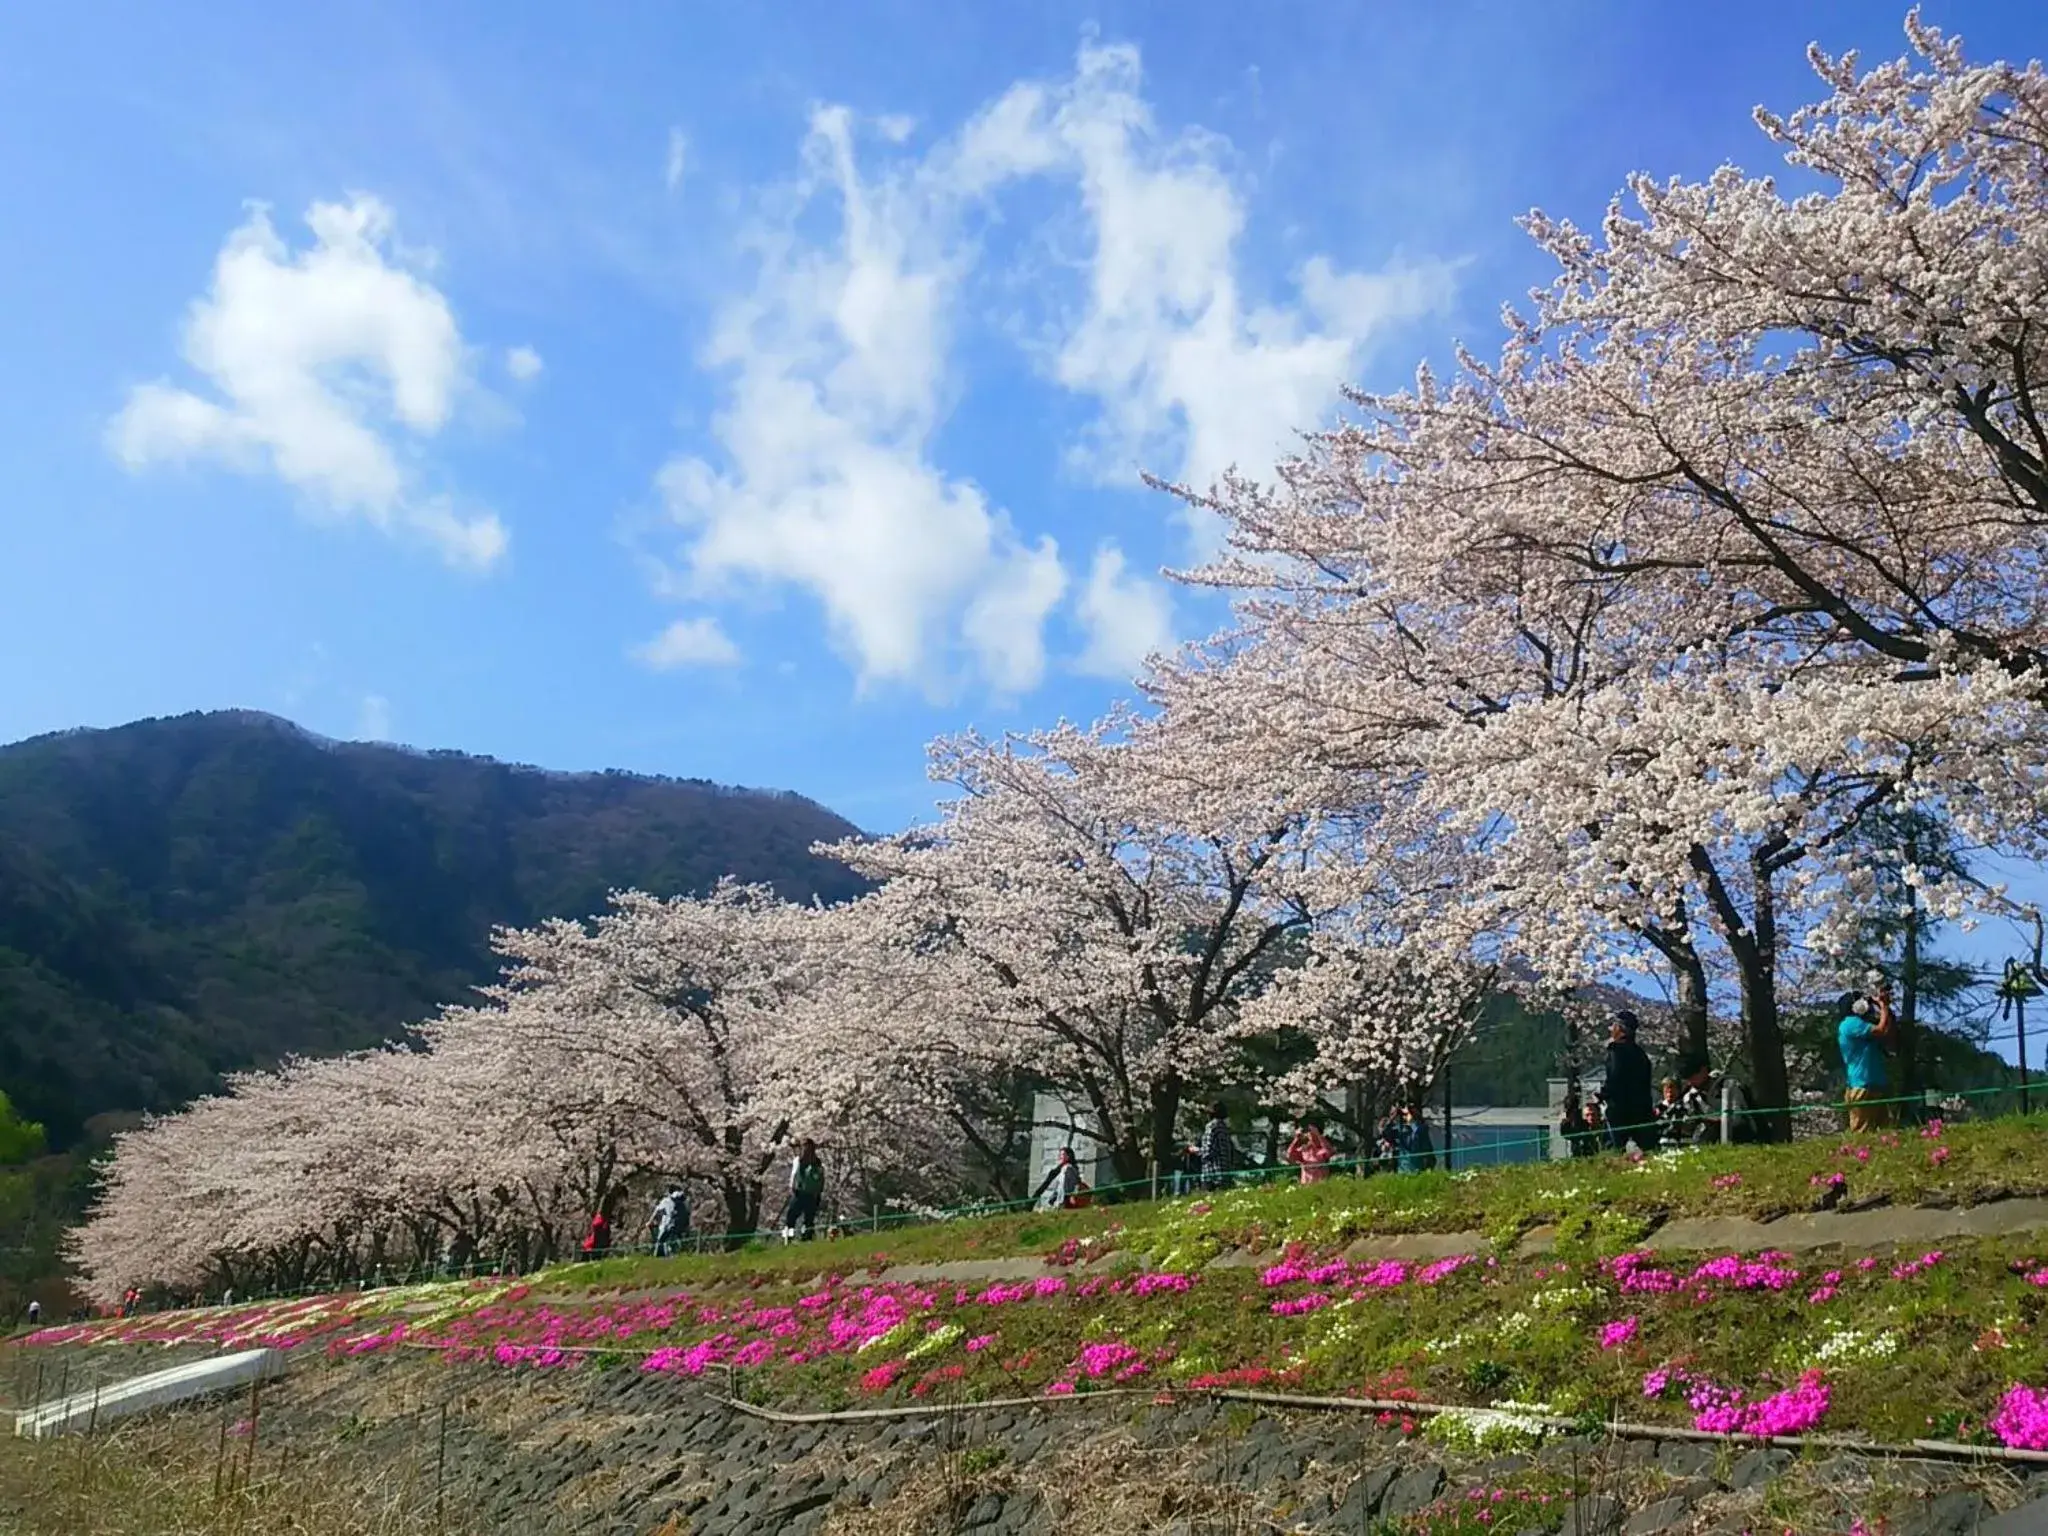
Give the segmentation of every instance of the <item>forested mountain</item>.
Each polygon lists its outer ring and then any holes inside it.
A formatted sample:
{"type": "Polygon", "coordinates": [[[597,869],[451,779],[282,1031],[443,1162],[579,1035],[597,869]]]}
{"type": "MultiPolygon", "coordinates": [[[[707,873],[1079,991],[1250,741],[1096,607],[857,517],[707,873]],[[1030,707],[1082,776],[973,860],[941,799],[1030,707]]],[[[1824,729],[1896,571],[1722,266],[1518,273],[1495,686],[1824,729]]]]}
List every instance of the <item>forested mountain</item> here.
{"type": "Polygon", "coordinates": [[[812,842],[854,834],[852,824],[798,796],[615,773],[565,775],[454,753],[326,741],[273,716],[233,710],[40,737],[0,749],[0,1089],[61,1148],[97,1113],[167,1108],[206,1090],[222,1071],[371,1044],[491,976],[490,927],[597,911],[610,887],[633,886],[664,894],[705,891],[723,874],[771,884],[788,898],[837,900],[861,888],[850,871],[808,852],[812,842]]]}

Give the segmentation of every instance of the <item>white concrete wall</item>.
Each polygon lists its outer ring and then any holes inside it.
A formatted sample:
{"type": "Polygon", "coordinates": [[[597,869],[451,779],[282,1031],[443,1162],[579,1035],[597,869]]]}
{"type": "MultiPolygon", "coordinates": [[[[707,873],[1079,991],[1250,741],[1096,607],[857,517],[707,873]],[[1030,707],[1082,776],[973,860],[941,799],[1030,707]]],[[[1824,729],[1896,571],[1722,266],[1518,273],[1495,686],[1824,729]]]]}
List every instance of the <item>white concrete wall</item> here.
{"type": "Polygon", "coordinates": [[[143,1410],[241,1386],[255,1380],[282,1374],[285,1364],[283,1352],[272,1349],[260,1349],[189,1362],[17,1412],[15,1419],[15,1435],[38,1439],[67,1432],[82,1431],[143,1410]]]}

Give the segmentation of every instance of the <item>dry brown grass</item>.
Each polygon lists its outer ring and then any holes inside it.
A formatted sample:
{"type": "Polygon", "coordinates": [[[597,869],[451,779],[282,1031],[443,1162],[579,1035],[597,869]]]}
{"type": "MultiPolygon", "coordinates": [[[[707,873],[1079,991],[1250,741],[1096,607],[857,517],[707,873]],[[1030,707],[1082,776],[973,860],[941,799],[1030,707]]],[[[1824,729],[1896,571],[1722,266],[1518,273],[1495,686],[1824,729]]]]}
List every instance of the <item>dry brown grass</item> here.
{"type": "Polygon", "coordinates": [[[0,1442],[0,1529],[28,1536],[468,1536],[472,1529],[458,1501],[437,1497],[437,1442],[429,1427],[410,1451],[396,1458],[344,1443],[312,1450],[300,1439],[263,1443],[259,1413],[252,1432],[246,1398],[212,1412],[188,1411],[129,1419],[91,1435],[70,1435],[38,1442],[8,1436],[0,1442]]]}

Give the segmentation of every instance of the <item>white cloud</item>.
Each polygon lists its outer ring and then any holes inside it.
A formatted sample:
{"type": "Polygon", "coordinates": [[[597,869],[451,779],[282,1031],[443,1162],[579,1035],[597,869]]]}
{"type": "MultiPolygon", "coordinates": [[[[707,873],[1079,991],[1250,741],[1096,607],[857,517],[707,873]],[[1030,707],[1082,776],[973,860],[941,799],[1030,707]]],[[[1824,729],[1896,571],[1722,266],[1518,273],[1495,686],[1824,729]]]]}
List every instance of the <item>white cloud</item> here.
{"type": "Polygon", "coordinates": [[[1122,680],[1136,676],[1148,656],[1170,649],[1174,642],[1171,597],[1162,582],[1127,573],[1125,557],[1119,548],[1107,543],[1098,549],[1087,579],[1077,597],[1076,608],[1087,638],[1086,647],[1074,665],[1082,673],[1122,680]]]}
{"type": "Polygon", "coordinates": [[[390,211],[375,198],[359,195],[344,204],[316,202],[306,215],[314,245],[293,253],[260,207],[228,238],[216,261],[211,289],[189,310],[183,340],[184,359],[218,392],[215,400],[161,381],[136,387],[109,429],[110,447],[129,469],[208,458],[245,472],[267,469],[306,497],[312,509],[423,538],[453,566],[490,568],[505,552],[506,530],[491,513],[459,513],[448,498],[423,494],[393,438],[429,439],[447,423],[464,379],[464,345],[445,297],[395,247],[390,211]]]}
{"type": "Polygon", "coordinates": [[[804,148],[804,172],[758,234],[760,274],[754,291],[723,308],[702,361],[730,377],[728,393],[712,424],[725,466],[681,455],[662,468],[660,483],[670,515],[688,536],[683,555],[687,587],[703,596],[743,582],[796,585],[820,600],[836,643],[855,661],[862,684],[909,682],[941,694],[967,665],[998,687],[1015,692],[1035,685],[1044,665],[1039,629],[1064,580],[1050,541],[1027,548],[974,482],[945,474],[930,459],[930,443],[945,414],[949,311],[966,264],[952,237],[953,195],[915,167],[867,180],[856,165],[851,115],[831,107],[815,112],[804,148]],[[838,228],[823,243],[807,243],[798,230],[820,203],[837,204],[838,228]]]}
{"type": "Polygon", "coordinates": [[[516,382],[528,383],[538,378],[544,370],[544,363],[539,353],[531,346],[521,345],[510,348],[506,353],[504,363],[507,374],[516,382]]]}
{"type": "Polygon", "coordinates": [[[1373,274],[1338,271],[1325,256],[1312,257],[1298,273],[1299,304],[1261,304],[1246,297],[1237,254],[1247,208],[1225,170],[1226,143],[1197,129],[1164,137],[1140,95],[1140,59],[1135,47],[1087,45],[1080,50],[1074,78],[1055,88],[1021,83],[983,113],[967,135],[963,164],[983,186],[1014,176],[1051,172],[1075,180],[1092,238],[1086,302],[1045,360],[1049,376],[1068,390],[1095,398],[1099,414],[1076,462],[1107,484],[1128,484],[1141,466],[1204,487],[1230,465],[1261,476],[1294,446],[1297,432],[1325,417],[1371,343],[1389,329],[1446,305],[1455,266],[1433,261],[1398,263],[1373,274]]]}
{"type": "Polygon", "coordinates": [[[634,648],[631,654],[644,665],[657,672],[697,666],[731,666],[741,660],[739,649],[713,617],[701,616],[675,620],[656,637],[634,648]]]}
{"type": "MultiPolygon", "coordinates": [[[[952,369],[952,327],[980,257],[975,219],[986,207],[1000,220],[1020,179],[1045,178],[1089,233],[1081,292],[1034,355],[1045,376],[1093,405],[1091,423],[1070,454],[1095,478],[1135,490],[1140,467],[1203,486],[1231,464],[1261,476],[1330,410],[1373,341],[1448,301],[1453,266],[1427,260],[1358,273],[1315,255],[1300,265],[1286,303],[1257,300],[1240,269],[1246,202],[1227,172],[1228,145],[1196,130],[1163,135],[1142,98],[1136,49],[1085,44],[1066,82],[1019,82],[922,155],[898,148],[877,171],[857,161],[854,138],[904,145],[911,121],[823,107],[812,115],[798,180],[764,200],[756,286],[723,306],[701,361],[728,381],[711,429],[716,451],[678,454],[658,476],[668,514],[685,533],[679,566],[661,585],[693,602],[720,597],[738,585],[797,587],[815,596],[863,685],[905,681],[940,695],[968,674],[1006,694],[1032,689],[1045,673],[1044,625],[1070,585],[1055,543],[1020,532],[975,482],[935,462],[934,441],[962,382],[952,369]]],[[[1172,602],[1159,582],[1130,574],[1116,548],[1102,550],[1072,612],[1084,633],[1080,669],[1127,679],[1150,651],[1172,644],[1172,602]]],[[[1193,523],[1197,556],[1213,548],[1214,530],[1193,523]]]]}
{"type": "Polygon", "coordinates": [[[384,742],[392,739],[393,729],[391,708],[388,700],[381,695],[367,694],[360,701],[355,736],[357,740],[384,742]]]}
{"type": "Polygon", "coordinates": [[[667,191],[672,194],[680,190],[687,168],[689,140],[680,127],[670,127],[664,169],[664,184],[667,191]]]}
{"type": "Polygon", "coordinates": [[[1037,687],[1045,670],[1043,631],[1047,616],[1066,591],[1068,580],[1053,539],[1043,538],[1035,550],[1021,551],[1000,566],[987,586],[970,602],[962,619],[962,634],[980,663],[982,673],[999,692],[1018,695],[1037,687]]]}

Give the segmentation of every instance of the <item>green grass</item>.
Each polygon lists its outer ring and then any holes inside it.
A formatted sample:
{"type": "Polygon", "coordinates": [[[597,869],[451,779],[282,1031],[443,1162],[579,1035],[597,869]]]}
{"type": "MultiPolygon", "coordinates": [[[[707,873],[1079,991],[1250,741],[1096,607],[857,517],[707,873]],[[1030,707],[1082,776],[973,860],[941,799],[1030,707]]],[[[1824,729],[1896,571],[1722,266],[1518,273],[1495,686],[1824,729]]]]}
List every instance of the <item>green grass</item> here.
{"type": "Polygon", "coordinates": [[[1555,1226],[1566,1249],[1612,1253],[1630,1245],[1659,1221],[1677,1217],[1726,1215],[1766,1218],[1817,1207],[1821,1193],[1812,1180],[1842,1173],[1845,1203],[1969,1205],[2006,1197],[2048,1195],[2048,1114],[1948,1127],[1936,1141],[1909,1130],[1859,1140],[1868,1161],[1844,1153],[1847,1138],[1828,1137],[1769,1147],[1715,1147],[1632,1162],[1617,1155],[1449,1173],[1333,1177],[1316,1187],[1276,1181],[1210,1196],[908,1225],[808,1244],[757,1243],[732,1253],[614,1259],[554,1273],[549,1284],[574,1288],[694,1285],[885,1268],[887,1264],[1047,1254],[1069,1240],[1089,1240],[1170,1268],[1199,1263],[1230,1247],[1262,1251],[1294,1242],[1333,1246],[1369,1235],[1478,1231],[1505,1247],[1535,1227],[1555,1226]]]}
{"type": "MultiPolygon", "coordinates": [[[[1769,1217],[1816,1208],[1838,1174],[1845,1206],[1967,1205],[2048,1191],[2048,1117],[1859,1138],[1829,1137],[1785,1146],[1702,1149],[1638,1162],[1616,1157],[1449,1173],[1337,1178],[1313,1187],[1275,1183],[1189,1199],[942,1223],[840,1240],[666,1260],[622,1259],[549,1276],[544,1290],[559,1301],[601,1304],[605,1291],[671,1288],[730,1303],[744,1287],[756,1309],[792,1305],[822,1270],[842,1277],[841,1295],[897,1262],[1025,1256],[1073,1279],[1066,1295],[988,1309],[974,1302],[979,1283],[922,1286],[930,1304],[910,1331],[867,1351],[741,1369],[742,1391],[757,1400],[819,1405],[1036,1394],[1061,1381],[1099,1388],[1074,1371],[1082,1346],[1111,1340],[1141,1351],[1149,1366],[1131,1385],[1182,1385],[1226,1378],[1267,1387],[1463,1404],[1541,1403],[1557,1414],[1691,1422],[1683,1401],[1645,1399],[1643,1375],[1655,1366],[1698,1370],[1755,1398],[1793,1386],[1806,1369],[1823,1368],[1833,1399],[1824,1430],[1852,1429],[1892,1440],[1976,1435],[2011,1383],[2048,1384],[2048,1290],[2023,1278],[2048,1263],[2048,1238],[1960,1243],[1925,1274],[1892,1279],[1893,1254],[1867,1273],[1845,1259],[1799,1258],[1802,1279],[1792,1289],[1624,1296],[1602,1259],[1633,1248],[1654,1225],[1685,1216],[1769,1217]],[[1415,1286],[1297,1316],[1273,1315],[1274,1290],[1260,1284],[1260,1266],[1204,1269],[1219,1252],[1330,1255],[1366,1235],[1470,1231],[1491,1237],[1495,1256],[1434,1287],[1415,1286]],[[1105,1252],[1201,1277],[1190,1292],[1137,1298],[1107,1289],[1120,1264],[1073,1265],[1078,1254],[1105,1252]],[[1515,1241],[1538,1226],[1557,1229],[1551,1254],[1517,1259],[1515,1241]],[[1599,1348],[1600,1326],[1633,1315],[1639,1331],[1623,1348],[1599,1348]],[[942,1327],[959,1337],[910,1358],[910,1347],[942,1327]],[[960,1340],[992,1330],[1000,1342],[969,1356],[960,1340]],[[1818,1305],[1808,1297],[1837,1268],[1836,1297],[1818,1305]],[[862,1379],[894,1360],[900,1369],[884,1387],[862,1379]]],[[[652,1344],[687,1346],[720,1329],[682,1324],[652,1344]]]]}
{"type": "MultiPolygon", "coordinates": [[[[1074,1367],[1085,1345],[1117,1342],[1142,1353],[1149,1368],[1126,1385],[1166,1387],[1210,1384],[1467,1405],[1538,1404],[1553,1415],[1690,1424],[1692,1411],[1677,1397],[1645,1398],[1645,1372],[1675,1364],[1760,1397],[1792,1386],[1807,1368],[1823,1368],[1834,1402],[1822,1430],[1857,1429],[1890,1441],[1974,1432],[2011,1382],[2048,1383],[2048,1291],[2022,1277],[2048,1261],[2040,1239],[1958,1244],[1927,1272],[1896,1280],[1891,1257],[1867,1272],[1842,1259],[1802,1261],[1800,1283],[1783,1292],[1710,1288],[1710,1294],[1624,1295],[1602,1262],[1478,1261],[1432,1287],[1410,1284],[1299,1316],[1274,1316],[1272,1303],[1309,1287],[1266,1288],[1257,1270],[1209,1271],[1186,1293],[1137,1297],[1100,1290],[985,1307],[953,1286],[920,1288],[932,1302],[907,1331],[859,1354],[830,1353],[797,1365],[781,1359],[736,1373],[741,1392],[753,1401],[820,1408],[1035,1395],[1064,1380],[1086,1393],[1114,1380],[1087,1381],[1074,1367]],[[1601,1348],[1601,1325],[1635,1317],[1638,1332],[1622,1348],[1601,1348]],[[1835,1297],[1818,1305],[1808,1297],[1839,1267],[1835,1297]],[[955,1330],[936,1350],[911,1352],[940,1328],[955,1330]],[[991,1333],[997,1342],[970,1355],[963,1340],[991,1333]],[[870,1373],[893,1363],[898,1373],[878,1390],[870,1373]]],[[[728,1321],[683,1325],[648,1344],[693,1344],[729,1328],[728,1321]]],[[[791,1307],[805,1288],[776,1283],[760,1286],[749,1299],[758,1308],[791,1307]]]]}

